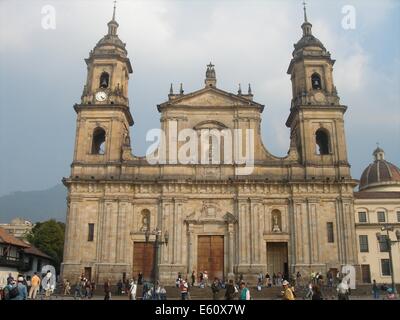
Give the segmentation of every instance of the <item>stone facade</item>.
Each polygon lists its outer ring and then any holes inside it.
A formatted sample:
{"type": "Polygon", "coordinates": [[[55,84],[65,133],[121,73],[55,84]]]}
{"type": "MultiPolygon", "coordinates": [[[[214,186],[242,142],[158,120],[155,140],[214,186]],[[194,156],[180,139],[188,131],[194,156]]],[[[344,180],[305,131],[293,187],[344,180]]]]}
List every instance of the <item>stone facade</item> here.
{"type": "MultiPolygon", "coordinates": [[[[160,280],[166,283],[174,283],[178,272],[189,275],[193,269],[199,273],[199,236],[223,236],[222,274],[226,278],[243,274],[245,279],[254,279],[259,272],[285,272],[290,274],[300,271],[305,277],[312,271],[326,273],[330,268],[337,269],[346,264],[357,265],[353,188],[358,184],[351,176],[347,156],[343,116],[347,108],[339,103],[332,73],[334,61],[324,47],[311,33],[311,24],[306,21],[303,25],[303,37],[296,45],[288,72],[292,78],[293,96],[287,124],[291,131],[291,143],[287,156],[282,158],[271,155],[264,146],[260,135],[261,115],[265,106],[255,102],[250,88],[248,94],[226,92],[216,87],[216,76],[214,66],[208,66],[204,88],[189,94],[170,92],[169,100],[157,106],[167,142],[184,129],[192,129],[197,133],[200,129],[221,130],[252,129],[254,133],[254,165],[250,174],[240,175],[237,169],[244,166],[236,163],[198,164],[173,162],[185,140],[165,147],[167,163],[150,164],[145,158],[133,156],[130,144],[129,127],[134,124],[130,112],[127,92],[129,75],[132,71],[125,47],[116,34],[118,25],[114,19],[109,24],[109,32],[97,45],[87,60],[88,76],[81,103],[74,106],[77,116],[76,143],[70,177],[63,180],[68,189],[68,206],[66,236],[62,276],[71,280],[88,269],[95,281],[102,283],[107,277],[116,282],[125,273],[126,277],[136,276],[133,271],[134,260],[139,258],[135,253],[135,243],[145,242],[147,230],[159,229],[163,235],[168,234],[168,245],[160,245],[157,264],[160,280]]],[[[244,150],[249,143],[242,137],[239,141],[239,150],[244,150]]],[[[223,160],[239,151],[234,148],[229,156],[221,151],[223,160]]],[[[150,234],[148,239],[152,244],[156,235],[150,234]]]]}

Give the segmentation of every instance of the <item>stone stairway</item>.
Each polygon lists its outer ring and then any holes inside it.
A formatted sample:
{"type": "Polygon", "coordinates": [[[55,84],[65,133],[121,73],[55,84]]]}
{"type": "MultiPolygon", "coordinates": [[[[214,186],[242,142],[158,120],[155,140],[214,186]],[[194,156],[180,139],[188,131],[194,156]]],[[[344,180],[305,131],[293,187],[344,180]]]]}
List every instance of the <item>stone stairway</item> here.
{"type": "MultiPolygon", "coordinates": [[[[269,288],[263,287],[261,291],[258,291],[254,285],[249,287],[251,294],[253,300],[281,300],[281,295],[282,287],[273,287],[269,288]]],[[[212,300],[213,297],[211,287],[203,288],[196,287],[190,287],[190,296],[191,300],[212,300]]],[[[351,291],[351,296],[355,296],[359,297],[364,296],[372,296],[372,285],[358,285],[356,289],[351,291]]],[[[181,299],[180,290],[174,286],[165,286],[168,300],[177,300],[181,299]]],[[[330,288],[325,286],[321,289],[322,295],[326,300],[337,300],[337,293],[336,288],[330,288]]],[[[306,288],[302,287],[300,288],[296,288],[296,300],[302,300],[305,298],[307,292],[306,288]]],[[[142,299],[143,291],[143,285],[138,285],[137,290],[137,298],[138,300],[142,299]]],[[[225,289],[220,289],[218,296],[218,300],[225,300],[225,289]]],[[[98,285],[95,294],[98,295],[104,295],[103,287],[98,285]]],[[[115,295],[116,287],[112,287],[112,294],[115,295]]],[[[400,284],[397,287],[398,292],[400,292],[400,284]]],[[[379,294],[383,295],[384,291],[379,294]]]]}

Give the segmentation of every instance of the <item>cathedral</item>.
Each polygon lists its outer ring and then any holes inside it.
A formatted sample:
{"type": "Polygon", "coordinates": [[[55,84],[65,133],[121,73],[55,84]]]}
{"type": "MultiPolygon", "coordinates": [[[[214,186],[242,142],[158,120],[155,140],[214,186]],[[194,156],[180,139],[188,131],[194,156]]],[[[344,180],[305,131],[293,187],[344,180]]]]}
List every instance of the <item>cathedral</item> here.
{"type": "Polygon", "coordinates": [[[334,82],[333,73],[334,60],[321,41],[315,37],[305,11],[301,38],[295,45],[287,72],[291,78],[292,96],[286,124],[290,131],[290,147],[285,157],[273,156],[263,144],[260,132],[263,105],[255,101],[250,87],[243,92],[231,93],[218,88],[216,67],[210,63],[207,67],[204,83],[199,90],[189,93],[169,91],[168,100],[157,105],[163,136],[159,142],[160,148],[153,158],[135,156],[131,149],[130,127],[134,125],[128,98],[128,80],[133,71],[125,44],[119,39],[114,7],[113,19],[108,23],[108,32],[97,44],[86,59],[87,77],[80,103],[73,105],[77,115],[75,144],[71,173],[62,183],[68,188],[66,230],[62,278],[75,279],[82,273],[100,284],[108,278],[114,283],[120,279],[136,277],[140,271],[146,279],[158,279],[165,284],[174,283],[178,273],[185,275],[207,271],[209,278],[229,279],[240,276],[253,282],[259,272],[292,274],[300,271],[304,278],[312,272],[338,272],[344,264],[359,268],[355,225],[353,190],[358,182],[351,177],[346,147],[344,117],[347,107],[341,104],[334,82]],[[186,144],[185,131],[188,135],[210,143],[198,161],[191,157],[180,160],[191,148],[180,150],[186,144]],[[219,142],[225,147],[232,145],[227,137],[237,131],[246,133],[234,135],[234,149],[213,147],[219,142]],[[237,155],[251,149],[245,161],[232,161],[237,155]],[[207,138],[202,137],[203,130],[211,134],[207,138]]]}

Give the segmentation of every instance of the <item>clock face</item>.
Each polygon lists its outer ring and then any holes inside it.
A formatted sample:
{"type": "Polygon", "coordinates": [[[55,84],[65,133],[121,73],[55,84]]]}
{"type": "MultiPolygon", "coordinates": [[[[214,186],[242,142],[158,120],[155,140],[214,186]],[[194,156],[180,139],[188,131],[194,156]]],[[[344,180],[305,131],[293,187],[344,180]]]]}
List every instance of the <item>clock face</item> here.
{"type": "Polygon", "coordinates": [[[107,98],[107,94],[103,91],[99,91],[98,93],[97,91],[95,98],[96,96],[96,100],[102,102],[106,100],[107,98]]]}

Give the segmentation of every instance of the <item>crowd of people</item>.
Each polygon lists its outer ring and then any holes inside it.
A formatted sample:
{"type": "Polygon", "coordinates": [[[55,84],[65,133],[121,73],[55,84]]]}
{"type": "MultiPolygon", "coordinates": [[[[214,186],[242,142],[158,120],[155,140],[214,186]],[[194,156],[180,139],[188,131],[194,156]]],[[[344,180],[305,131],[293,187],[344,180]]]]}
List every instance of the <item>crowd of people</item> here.
{"type": "Polygon", "coordinates": [[[32,276],[25,276],[21,274],[14,278],[10,272],[9,276],[7,278],[7,283],[0,291],[0,299],[5,300],[26,300],[31,299],[36,300],[39,296],[43,299],[49,299],[55,288],[53,276],[54,277],[50,270],[46,272],[48,273],[40,275],[36,272],[32,276]]]}
{"type": "MultiPolygon", "coordinates": [[[[273,273],[272,278],[268,272],[264,275],[261,271],[257,277],[256,291],[260,291],[264,288],[279,287],[281,290],[278,298],[285,300],[295,300],[297,296],[310,300],[323,300],[328,293],[336,292],[337,300],[349,300],[351,290],[348,280],[340,274],[334,275],[331,271],[326,274],[326,282],[320,273],[312,271],[306,282],[299,271],[290,278],[281,272],[273,273]]],[[[197,286],[201,289],[211,289],[212,299],[217,300],[221,298],[221,291],[225,290],[223,297],[227,300],[251,300],[252,296],[249,286],[243,279],[242,273],[235,279],[230,279],[226,282],[216,277],[210,283],[207,271],[200,272],[199,277],[194,270],[188,283],[188,275],[184,278],[179,272],[175,283],[182,300],[191,299],[190,292],[192,287],[197,286]]],[[[47,273],[40,275],[35,272],[33,276],[18,275],[15,279],[10,272],[7,281],[7,285],[0,290],[0,299],[9,300],[45,299],[49,299],[55,289],[55,276],[48,270],[47,273]]],[[[114,285],[107,278],[103,285],[104,295],[104,300],[112,300],[112,288],[116,288],[115,295],[120,296],[126,295],[129,300],[141,299],[146,300],[167,300],[167,293],[165,287],[158,282],[152,283],[143,279],[143,274],[139,273],[136,279],[121,279],[114,285]],[[141,297],[137,296],[138,286],[143,286],[141,297]]],[[[82,273],[73,285],[73,299],[92,299],[96,288],[95,282],[89,279],[82,273]]],[[[392,300],[397,299],[394,290],[385,284],[379,286],[373,279],[372,294],[374,299],[379,299],[383,292],[383,299],[392,300]]],[[[66,278],[59,287],[64,296],[71,296],[71,283],[66,278]]]]}

